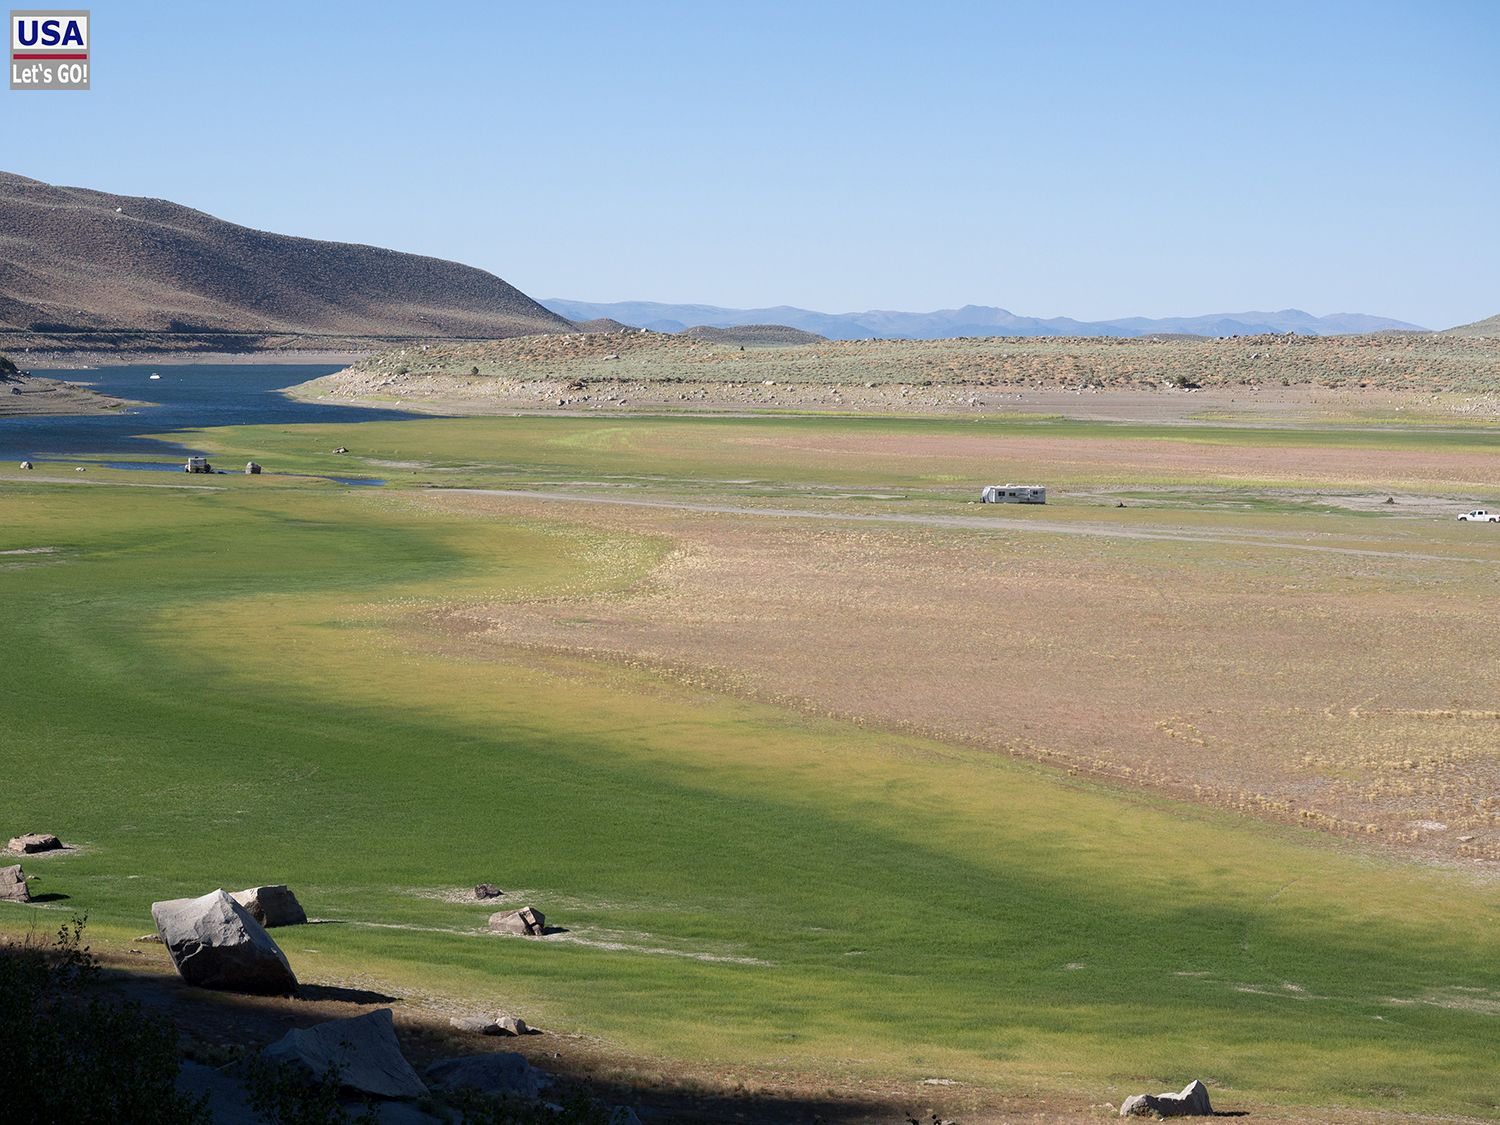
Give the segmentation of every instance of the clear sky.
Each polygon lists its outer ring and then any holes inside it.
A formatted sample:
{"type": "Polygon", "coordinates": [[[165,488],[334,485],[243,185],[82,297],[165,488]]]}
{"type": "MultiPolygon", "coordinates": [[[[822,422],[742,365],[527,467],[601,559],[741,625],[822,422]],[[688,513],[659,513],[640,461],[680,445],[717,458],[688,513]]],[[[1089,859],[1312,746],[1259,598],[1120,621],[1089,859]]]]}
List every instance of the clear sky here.
{"type": "Polygon", "coordinates": [[[457,259],[491,270],[537,297],[693,301],[738,306],[788,303],[829,311],[995,304],[1026,314],[1094,318],[1301,307],[1318,314],[1358,310],[1443,328],[1500,311],[1500,0],[1231,3],[946,2],[421,3],[93,2],[93,90],[87,93],[0,92],[0,168],[50,181],[169,198],[247,225],[313,237],[365,242],[457,259]]]}

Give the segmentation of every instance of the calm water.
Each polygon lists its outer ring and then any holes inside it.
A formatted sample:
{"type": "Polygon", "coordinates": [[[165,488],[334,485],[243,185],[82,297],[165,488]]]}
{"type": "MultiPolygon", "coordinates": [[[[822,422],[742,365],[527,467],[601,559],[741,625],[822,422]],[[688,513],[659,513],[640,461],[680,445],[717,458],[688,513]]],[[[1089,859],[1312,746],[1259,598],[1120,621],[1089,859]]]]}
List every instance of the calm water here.
{"type": "MultiPolygon", "coordinates": [[[[340,364],[122,365],[98,369],[38,371],[37,375],[79,383],[108,394],[151,404],[108,415],[76,417],[0,417],[0,460],[61,461],[108,464],[112,459],[129,456],[153,458],[153,464],[121,464],[110,467],[179,470],[186,456],[203,451],[171,439],[174,431],[233,424],[358,422],[416,417],[408,412],[296,401],[275,392],[340,369],[340,364]],[[163,434],[163,440],[145,440],[144,434],[163,434]],[[155,371],[160,379],[148,378],[155,371]]],[[[358,478],[342,478],[343,483],[379,483],[358,478]]]]}

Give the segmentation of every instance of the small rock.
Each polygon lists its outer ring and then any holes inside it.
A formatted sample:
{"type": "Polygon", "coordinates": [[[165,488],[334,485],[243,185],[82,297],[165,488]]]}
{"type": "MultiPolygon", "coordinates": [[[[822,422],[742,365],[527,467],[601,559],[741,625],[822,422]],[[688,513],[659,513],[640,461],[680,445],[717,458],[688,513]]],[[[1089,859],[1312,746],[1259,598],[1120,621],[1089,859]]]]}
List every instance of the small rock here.
{"type": "Polygon", "coordinates": [[[517,910],[506,912],[498,912],[490,916],[488,926],[492,931],[529,936],[542,936],[545,932],[545,919],[543,913],[530,907],[523,907],[517,910]]]}
{"type": "Polygon", "coordinates": [[[1120,1109],[1120,1116],[1148,1116],[1154,1113],[1164,1117],[1196,1115],[1212,1116],[1214,1112],[1211,1105],[1207,1089],[1201,1081],[1193,1080],[1182,1091],[1175,1093],[1168,1092],[1156,1095],[1142,1094],[1133,1096],[1125,1100],[1120,1109]]]}
{"type": "Polygon", "coordinates": [[[63,846],[58,836],[50,834],[35,833],[23,835],[10,839],[7,850],[13,853],[22,854],[29,854],[61,849],[63,846]]]}
{"type": "Polygon", "coordinates": [[[31,901],[26,879],[21,866],[19,864],[0,868],[0,900],[26,903],[31,901]]]}
{"type": "Polygon", "coordinates": [[[503,896],[503,893],[499,888],[492,884],[486,883],[482,883],[475,886],[473,891],[475,899],[482,900],[491,899],[503,896]]]}
{"type": "Polygon", "coordinates": [[[149,933],[137,937],[133,939],[133,943],[147,943],[164,944],[162,936],[157,933],[149,933]]]}
{"type": "Polygon", "coordinates": [[[395,1034],[391,1008],[382,1008],[351,1018],[332,1020],[303,1029],[295,1029],[261,1051],[261,1057],[269,1062],[286,1064],[306,1070],[313,1076],[321,1077],[332,1068],[338,1068],[343,1088],[381,1097],[420,1097],[429,1093],[426,1086],[404,1057],[395,1034]]]}

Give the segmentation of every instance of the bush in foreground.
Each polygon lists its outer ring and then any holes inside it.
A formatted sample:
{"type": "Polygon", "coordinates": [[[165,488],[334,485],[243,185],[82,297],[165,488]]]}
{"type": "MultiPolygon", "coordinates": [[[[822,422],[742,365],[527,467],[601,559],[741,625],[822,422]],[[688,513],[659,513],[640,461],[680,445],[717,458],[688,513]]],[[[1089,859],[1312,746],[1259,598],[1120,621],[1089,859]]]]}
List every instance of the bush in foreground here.
{"type": "Polygon", "coordinates": [[[174,1087],[180,1061],[176,1031],[168,1023],[145,1013],[138,1004],[101,995],[98,986],[99,965],[82,941],[83,919],[76,919],[60,928],[50,945],[31,938],[0,947],[0,1052],[9,1076],[0,1095],[0,1117],[12,1125],[63,1125],[74,1122],[135,1122],[144,1125],[202,1125],[210,1120],[205,1104],[180,1095],[174,1087]]]}

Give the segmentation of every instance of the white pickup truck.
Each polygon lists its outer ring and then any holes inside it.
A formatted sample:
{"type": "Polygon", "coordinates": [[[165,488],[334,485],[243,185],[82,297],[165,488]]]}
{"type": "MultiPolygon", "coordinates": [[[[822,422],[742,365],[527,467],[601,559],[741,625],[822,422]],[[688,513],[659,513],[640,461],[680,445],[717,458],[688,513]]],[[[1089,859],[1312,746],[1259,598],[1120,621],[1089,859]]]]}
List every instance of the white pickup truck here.
{"type": "Polygon", "coordinates": [[[1460,522],[1500,522],[1500,512],[1491,512],[1486,509],[1476,509],[1456,517],[1460,522]]]}

